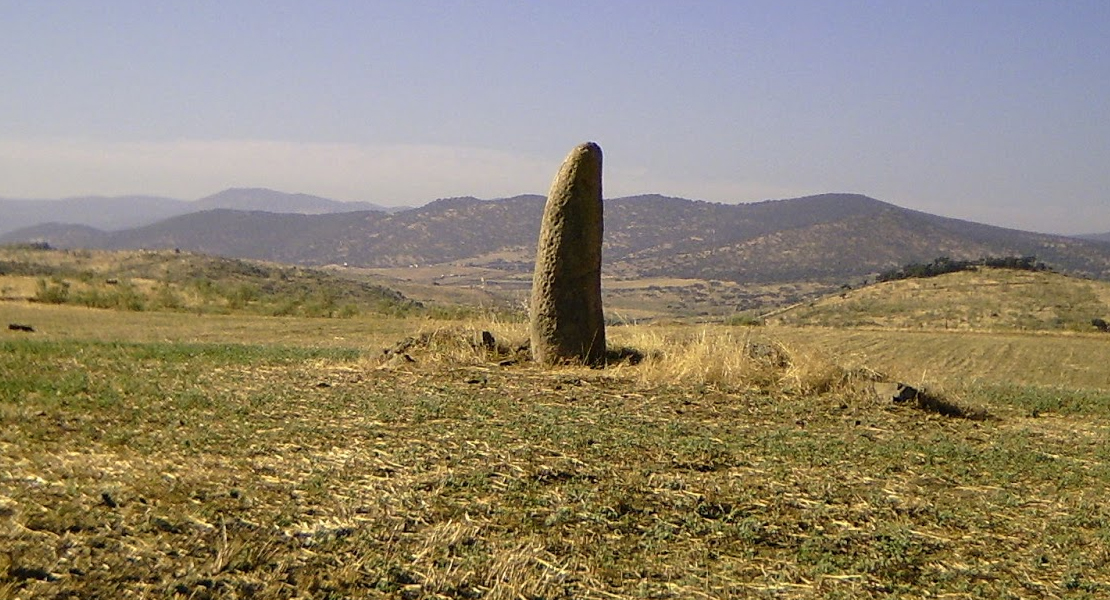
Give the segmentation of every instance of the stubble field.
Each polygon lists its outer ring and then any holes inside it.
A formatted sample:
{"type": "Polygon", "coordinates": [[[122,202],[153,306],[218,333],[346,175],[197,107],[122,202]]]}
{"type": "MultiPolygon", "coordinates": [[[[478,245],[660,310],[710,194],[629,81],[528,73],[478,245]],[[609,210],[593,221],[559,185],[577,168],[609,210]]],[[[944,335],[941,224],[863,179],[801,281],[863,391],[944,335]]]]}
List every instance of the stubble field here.
{"type": "Polygon", "coordinates": [[[33,324],[36,332],[0,332],[0,598],[886,598],[890,597],[1099,598],[1110,594],[1110,380],[1110,341],[1097,335],[868,331],[850,329],[681,325],[612,327],[611,345],[639,349],[647,358],[601,370],[535,368],[511,350],[524,334],[519,324],[360,317],[341,319],[112,311],[13,302],[0,305],[0,322],[33,324]],[[932,384],[943,398],[978,418],[951,417],[874,396],[869,385],[883,373],[910,384],[932,384]],[[489,350],[469,344],[480,329],[488,329],[509,348],[489,350]],[[423,331],[407,353],[386,361],[380,350],[423,331]]]}

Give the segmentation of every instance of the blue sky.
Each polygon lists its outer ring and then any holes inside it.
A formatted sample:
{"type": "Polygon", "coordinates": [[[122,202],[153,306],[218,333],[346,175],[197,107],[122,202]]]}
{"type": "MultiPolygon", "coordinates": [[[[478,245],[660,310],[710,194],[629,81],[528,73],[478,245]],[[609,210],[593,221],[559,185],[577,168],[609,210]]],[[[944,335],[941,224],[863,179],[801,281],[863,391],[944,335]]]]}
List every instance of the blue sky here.
{"type": "Polygon", "coordinates": [[[545,191],[565,153],[582,140],[595,140],[604,148],[606,196],[657,193],[722,202],[748,202],[834,191],[862,193],[909,208],[1022,229],[1070,233],[1110,230],[1110,1],[1050,1],[578,1],[164,1],[32,2],[0,0],[0,196],[11,198],[149,194],[192,199],[230,187],[258,186],[397,206],[464,194],[487,198],[545,191]]]}

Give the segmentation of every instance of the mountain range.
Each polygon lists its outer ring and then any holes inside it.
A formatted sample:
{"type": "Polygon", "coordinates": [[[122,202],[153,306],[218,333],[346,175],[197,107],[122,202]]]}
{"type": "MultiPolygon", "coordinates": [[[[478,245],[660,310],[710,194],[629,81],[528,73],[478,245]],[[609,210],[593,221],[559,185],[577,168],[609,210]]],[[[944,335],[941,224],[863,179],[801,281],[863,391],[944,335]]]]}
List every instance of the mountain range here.
{"type": "MultiPolygon", "coordinates": [[[[731,205],[652,195],[605,200],[605,274],[625,278],[683,278],[765,283],[799,281],[850,282],[890,268],[945,256],[955,259],[973,259],[989,256],[1034,256],[1059,271],[1110,280],[1110,242],[1019,231],[923,213],[856,194],[826,194],[800,198],[731,205]]],[[[516,273],[530,271],[544,200],[541,196],[526,195],[494,200],[466,197],[437,200],[421,207],[392,213],[376,210],[339,213],[297,214],[219,208],[175,216],[143,226],[109,232],[86,225],[39,225],[0,236],[0,243],[43,241],[61,248],[172,248],[225,256],[308,265],[344,264],[368,267],[397,267],[450,263],[490,267],[516,273]]]]}
{"type": "Polygon", "coordinates": [[[280,213],[319,214],[374,210],[389,212],[396,210],[367,202],[343,202],[306,194],[295,194],[260,188],[231,188],[206,197],[191,201],[155,196],[125,196],[111,197],[93,196],[46,200],[0,199],[0,235],[31,226],[54,222],[87,226],[108,231],[115,231],[148,225],[171,217],[212,209],[263,210],[280,213]]]}

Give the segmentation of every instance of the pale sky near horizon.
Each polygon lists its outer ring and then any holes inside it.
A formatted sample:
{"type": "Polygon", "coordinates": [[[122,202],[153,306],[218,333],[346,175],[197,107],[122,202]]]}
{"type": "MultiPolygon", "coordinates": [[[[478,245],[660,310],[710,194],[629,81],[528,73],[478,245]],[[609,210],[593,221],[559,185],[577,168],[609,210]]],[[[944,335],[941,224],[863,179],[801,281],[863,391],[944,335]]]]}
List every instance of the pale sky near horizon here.
{"type": "Polygon", "coordinates": [[[486,198],[545,192],[563,157],[577,143],[591,139],[604,147],[606,197],[653,193],[730,203],[850,191],[925,212],[1033,231],[1079,233],[1110,231],[1110,2],[1104,0],[660,1],[443,1],[119,0],[36,2],[0,0],[0,198],[144,194],[194,199],[231,187],[261,187],[390,205],[416,205],[441,197],[469,195],[486,198]]]}

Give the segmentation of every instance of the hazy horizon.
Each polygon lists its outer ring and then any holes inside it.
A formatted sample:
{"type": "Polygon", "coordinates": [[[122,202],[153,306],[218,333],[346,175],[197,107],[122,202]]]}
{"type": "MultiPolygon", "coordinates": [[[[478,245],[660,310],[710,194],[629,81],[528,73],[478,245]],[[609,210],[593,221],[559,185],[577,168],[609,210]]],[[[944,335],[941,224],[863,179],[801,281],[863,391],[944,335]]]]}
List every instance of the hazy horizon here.
{"type": "MultiPolygon", "coordinates": [[[[164,200],[183,202],[197,202],[233,190],[259,190],[284,194],[312,196],[345,203],[357,203],[363,201],[353,200],[341,200],[306,191],[275,190],[271,188],[246,187],[242,188],[227,188],[195,198],[172,197],[148,194],[100,195],[83,195],[52,198],[18,198],[0,197],[0,201],[35,202],[59,202],[101,199],[153,198],[164,200]]],[[[523,192],[496,197],[482,197],[466,194],[431,198],[408,205],[380,206],[386,209],[395,209],[404,210],[422,207],[440,200],[460,198],[473,198],[480,201],[497,201],[523,196],[536,196],[543,197],[545,193],[537,192],[523,192]]],[[[743,202],[721,202],[681,196],[662,195],[682,200],[711,202],[734,205],[750,204],[771,201],[793,200],[805,197],[768,198],[743,202]]],[[[1099,235],[1110,233],[1110,231],[1092,230],[1066,233],[1053,231],[1009,227],[1015,229],[1035,233],[1072,236],[1099,235]]],[[[606,201],[638,196],[658,195],[654,192],[616,196],[606,193],[606,201]]],[[[845,191],[835,191],[809,195],[856,195],[871,196],[857,192],[845,191]]],[[[982,224],[1005,227],[1007,226],[984,221],[974,221],[982,224]]],[[[942,217],[958,218],[950,215],[938,213],[929,213],[942,217]]],[[[871,197],[877,200],[898,206],[897,203],[871,197]]]]}
{"type": "Polygon", "coordinates": [[[1070,234],[1110,231],[1110,38],[1110,2],[1080,1],[1059,4],[1030,1],[938,2],[699,2],[616,1],[604,3],[426,2],[147,2],[110,0],[101,3],[57,5],[1,1],[0,46],[6,58],[6,90],[0,94],[0,198],[146,195],[193,200],[233,187],[258,187],[389,206],[417,205],[442,197],[496,198],[545,191],[564,154],[580,141],[597,141],[605,151],[605,191],[607,198],[649,193],[728,203],[753,202],[833,192],[859,193],[911,209],[1016,229],[1070,234]]]}

